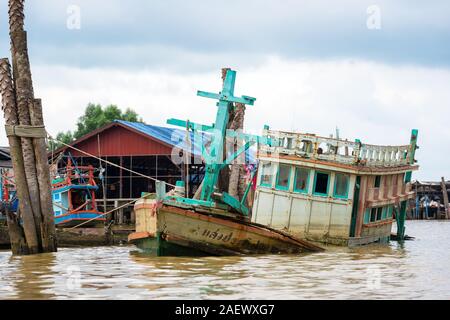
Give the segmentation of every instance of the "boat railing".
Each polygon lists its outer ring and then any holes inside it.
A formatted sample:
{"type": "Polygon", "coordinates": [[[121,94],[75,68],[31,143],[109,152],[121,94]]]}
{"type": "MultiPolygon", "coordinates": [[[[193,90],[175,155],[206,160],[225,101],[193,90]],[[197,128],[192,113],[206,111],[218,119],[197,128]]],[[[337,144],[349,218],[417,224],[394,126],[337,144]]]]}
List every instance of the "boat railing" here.
{"type": "Polygon", "coordinates": [[[90,185],[97,186],[94,177],[94,169],[92,165],[86,166],[72,166],[70,162],[65,168],[63,168],[62,172],[58,173],[58,179],[55,179],[55,183],[53,183],[53,187],[59,187],[63,185],[70,185],[74,184],[79,185],[90,185]]]}
{"type": "Polygon", "coordinates": [[[368,188],[367,193],[367,201],[373,203],[384,201],[395,201],[397,199],[406,197],[413,192],[412,184],[410,182],[406,183],[403,182],[399,184],[397,183],[383,187],[374,187],[368,188]]]}
{"type": "Polygon", "coordinates": [[[352,165],[360,165],[372,167],[390,167],[407,165],[411,164],[410,159],[411,145],[391,146],[383,146],[366,144],[362,143],[358,140],[354,141],[350,141],[331,137],[321,137],[313,134],[301,133],[297,133],[269,130],[264,130],[264,135],[278,141],[278,146],[260,145],[259,150],[260,154],[267,153],[274,155],[291,155],[318,160],[329,161],[352,165]]]}

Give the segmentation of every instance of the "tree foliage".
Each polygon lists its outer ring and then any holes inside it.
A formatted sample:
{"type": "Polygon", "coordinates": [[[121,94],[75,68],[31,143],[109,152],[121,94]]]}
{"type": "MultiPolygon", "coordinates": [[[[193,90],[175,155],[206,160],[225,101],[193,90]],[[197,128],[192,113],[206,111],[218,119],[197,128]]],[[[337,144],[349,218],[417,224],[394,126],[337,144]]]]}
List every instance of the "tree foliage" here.
{"type": "Polygon", "coordinates": [[[133,122],[142,122],[142,120],[134,110],[127,108],[124,113],[118,106],[112,104],[105,107],[103,107],[99,104],[88,103],[84,113],[77,121],[77,128],[74,132],[70,131],[63,132],[59,132],[56,137],[56,141],[51,143],[50,148],[53,149],[63,145],[57,141],[61,141],[68,144],[81,137],[115,120],[123,120],[133,122]]]}

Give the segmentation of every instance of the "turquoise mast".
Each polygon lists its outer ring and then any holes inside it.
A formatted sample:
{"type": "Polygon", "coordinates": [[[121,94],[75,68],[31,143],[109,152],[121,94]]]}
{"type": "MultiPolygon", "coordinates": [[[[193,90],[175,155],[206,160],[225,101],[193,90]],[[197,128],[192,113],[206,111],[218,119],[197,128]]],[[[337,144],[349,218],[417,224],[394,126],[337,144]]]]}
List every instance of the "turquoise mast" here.
{"type": "Polygon", "coordinates": [[[256,99],[248,96],[235,97],[234,92],[236,75],[236,71],[231,70],[227,70],[226,76],[223,85],[222,91],[217,94],[198,90],[197,95],[202,97],[214,99],[218,100],[217,104],[218,108],[215,123],[211,126],[193,123],[188,121],[173,119],[169,119],[166,123],[191,129],[196,133],[200,131],[211,133],[211,143],[209,152],[202,145],[202,153],[205,160],[205,175],[200,199],[192,199],[175,197],[176,201],[194,205],[200,205],[210,207],[220,207],[226,209],[230,207],[244,215],[248,215],[248,209],[245,204],[245,197],[240,201],[227,193],[218,189],[218,182],[220,171],[228,165],[242,153],[249,149],[254,143],[261,143],[271,145],[277,144],[277,140],[272,138],[258,136],[235,132],[231,130],[227,130],[227,126],[230,112],[234,107],[233,103],[240,103],[248,105],[253,105],[256,99]],[[247,142],[228,158],[224,160],[223,153],[226,137],[230,137],[242,139],[247,142]]]}

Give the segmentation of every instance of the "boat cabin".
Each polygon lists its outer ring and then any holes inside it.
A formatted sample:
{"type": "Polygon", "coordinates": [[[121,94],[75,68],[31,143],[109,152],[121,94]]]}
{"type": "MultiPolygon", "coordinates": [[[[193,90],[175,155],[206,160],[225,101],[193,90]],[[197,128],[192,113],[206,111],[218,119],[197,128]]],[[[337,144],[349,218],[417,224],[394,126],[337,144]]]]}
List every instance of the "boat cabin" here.
{"type": "Polygon", "coordinates": [[[55,221],[55,225],[61,227],[71,227],[83,223],[83,227],[94,226],[105,221],[105,217],[97,209],[95,192],[98,188],[94,179],[94,170],[93,166],[75,166],[70,160],[63,173],[56,174],[52,182],[52,196],[55,221]]]}
{"type": "Polygon", "coordinates": [[[410,144],[401,146],[380,146],[365,144],[358,140],[354,142],[340,139],[320,137],[312,134],[307,134],[267,130],[263,133],[268,137],[279,139],[279,146],[272,147],[261,144],[258,150],[259,167],[251,221],[289,232],[293,235],[304,239],[339,245],[357,245],[375,242],[385,242],[390,239],[392,224],[395,217],[399,228],[398,234],[403,234],[408,199],[413,198],[415,193],[411,190],[411,171],[418,169],[413,156],[416,149],[417,130],[413,130],[410,144]]]}

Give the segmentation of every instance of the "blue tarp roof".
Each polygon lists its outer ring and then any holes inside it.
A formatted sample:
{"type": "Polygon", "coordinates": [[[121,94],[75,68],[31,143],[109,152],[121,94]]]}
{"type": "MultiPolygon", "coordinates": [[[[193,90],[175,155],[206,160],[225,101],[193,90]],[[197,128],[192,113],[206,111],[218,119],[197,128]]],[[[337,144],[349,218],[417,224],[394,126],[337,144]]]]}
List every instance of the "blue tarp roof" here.
{"type": "MultiPolygon", "coordinates": [[[[186,134],[186,130],[180,129],[157,126],[138,122],[132,122],[121,120],[115,120],[113,121],[122,124],[140,132],[174,147],[179,147],[180,149],[187,150],[186,134]]],[[[190,139],[192,147],[190,151],[193,155],[201,157],[202,155],[202,146],[203,144],[207,145],[211,140],[209,135],[204,133],[196,135],[192,132],[190,132],[190,139]]],[[[254,162],[254,150],[248,150],[246,158],[250,160],[250,164],[254,162]]]]}
{"type": "MultiPolygon", "coordinates": [[[[120,120],[115,120],[115,121],[145,134],[151,137],[161,141],[171,146],[176,147],[176,146],[183,150],[187,150],[186,135],[186,131],[184,130],[172,128],[156,126],[138,122],[132,122],[120,120]]],[[[203,140],[198,136],[194,137],[194,133],[190,132],[190,137],[192,144],[192,148],[191,153],[197,156],[202,156],[201,141],[195,141],[197,140],[203,140]]],[[[209,137],[208,140],[204,134],[203,137],[209,141],[209,137]]]]}

